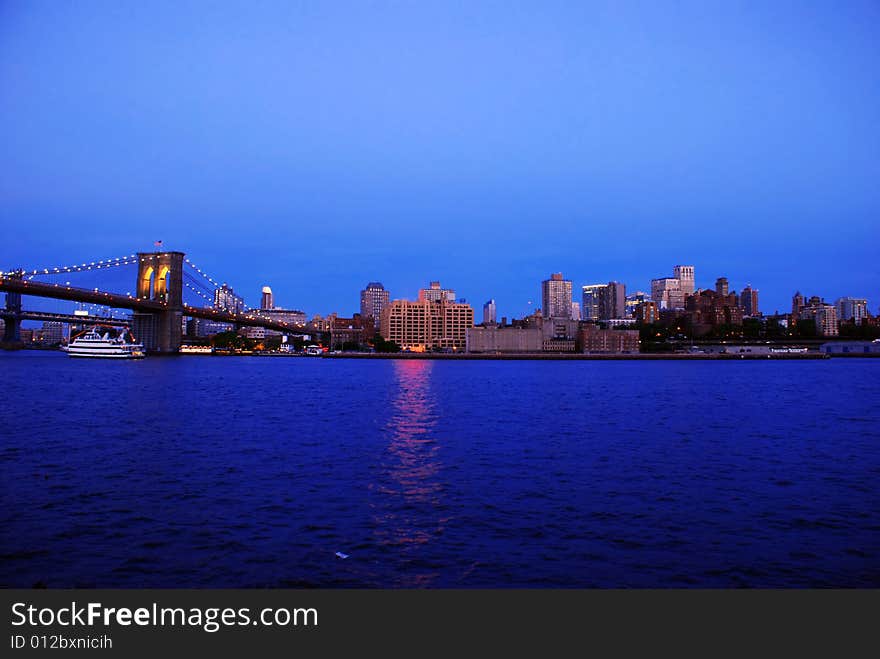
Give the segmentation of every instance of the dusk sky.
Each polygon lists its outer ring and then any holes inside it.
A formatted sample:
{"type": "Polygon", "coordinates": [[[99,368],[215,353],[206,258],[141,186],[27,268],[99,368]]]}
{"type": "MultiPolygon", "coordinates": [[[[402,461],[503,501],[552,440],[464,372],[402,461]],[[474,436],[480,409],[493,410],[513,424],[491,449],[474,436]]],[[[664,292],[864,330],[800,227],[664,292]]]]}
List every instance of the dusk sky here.
{"type": "Polygon", "coordinates": [[[155,240],[180,251],[256,305],[261,285],[271,284],[278,304],[316,314],[357,312],[359,291],[368,281],[382,281],[395,298],[413,298],[429,280],[439,280],[479,309],[487,298],[497,299],[499,316],[522,316],[540,303],[540,281],[557,271],[580,284],[625,281],[628,292],[648,289],[652,277],[671,276],[675,263],[696,265],[697,286],[709,287],[723,275],[737,291],[749,282],[760,291],[762,311],[787,310],[794,290],[832,300],[843,295],[867,297],[873,314],[880,299],[880,2],[308,2],[0,2],[0,269],[59,265],[150,250],[155,240]]]}

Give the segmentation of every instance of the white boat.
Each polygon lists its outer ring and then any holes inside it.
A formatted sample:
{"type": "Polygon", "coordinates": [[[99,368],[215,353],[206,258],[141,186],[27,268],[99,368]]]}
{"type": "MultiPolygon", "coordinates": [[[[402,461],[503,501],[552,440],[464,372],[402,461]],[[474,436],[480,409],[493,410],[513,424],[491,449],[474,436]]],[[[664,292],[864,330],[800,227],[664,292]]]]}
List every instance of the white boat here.
{"type": "Polygon", "coordinates": [[[128,329],[105,326],[96,326],[78,335],[72,340],[67,349],[68,354],[72,357],[131,359],[143,358],[145,354],[143,345],[135,342],[133,337],[128,329]]]}
{"type": "Polygon", "coordinates": [[[182,345],[179,349],[179,354],[213,354],[214,350],[212,346],[182,345]]]}
{"type": "Polygon", "coordinates": [[[310,345],[305,347],[304,354],[307,356],[320,356],[323,354],[323,350],[320,346],[316,345],[310,345]]]}

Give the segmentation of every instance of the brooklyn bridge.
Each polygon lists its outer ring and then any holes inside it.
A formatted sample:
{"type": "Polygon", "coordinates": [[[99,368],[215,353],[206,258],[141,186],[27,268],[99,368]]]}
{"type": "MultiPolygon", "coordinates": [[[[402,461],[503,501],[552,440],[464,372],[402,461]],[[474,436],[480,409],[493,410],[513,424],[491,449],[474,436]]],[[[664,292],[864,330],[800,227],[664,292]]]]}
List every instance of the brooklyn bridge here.
{"type": "Polygon", "coordinates": [[[20,327],[23,320],[60,320],[65,322],[82,321],[83,317],[23,308],[23,297],[46,298],[98,305],[111,309],[126,309],[132,311],[130,323],[135,336],[149,352],[170,354],[178,351],[182,342],[182,322],[185,317],[206,319],[239,327],[261,327],[286,333],[300,333],[303,327],[274,318],[266,318],[251,310],[231,310],[214,305],[214,292],[220,288],[218,282],[192,263],[183,252],[175,251],[137,252],[126,256],[72,265],[38,269],[19,268],[9,271],[0,271],[0,290],[6,293],[5,307],[0,310],[0,317],[5,323],[2,345],[13,346],[20,344],[20,327]],[[88,274],[91,282],[102,273],[118,272],[120,268],[136,271],[133,292],[125,293],[104,290],[101,285],[89,288],[72,285],[72,281],[56,282],[60,274],[65,278],[88,274]],[[185,293],[202,303],[191,304],[183,297],[185,293]]]}

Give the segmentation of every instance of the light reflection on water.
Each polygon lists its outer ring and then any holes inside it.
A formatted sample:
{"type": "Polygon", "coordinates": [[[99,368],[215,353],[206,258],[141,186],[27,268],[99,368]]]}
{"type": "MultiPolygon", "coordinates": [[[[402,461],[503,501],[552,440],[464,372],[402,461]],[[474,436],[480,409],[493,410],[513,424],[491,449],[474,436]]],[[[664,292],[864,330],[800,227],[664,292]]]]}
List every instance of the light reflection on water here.
{"type": "MultiPolygon", "coordinates": [[[[392,548],[416,561],[419,547],[429,543],[442,532],[446,520],[440,514],[444,486],[438,477],[441,466],[438,454],[439,447],[433,432],[439,417],[436,400],[431,387],[431,374],[435,364],[429,360],[400,360],[394,362],[395,394],[389,419],[386,426],[389,442],[381,460],[378,479],[370,488],[378,495],[376,503],[372,504],[375,525],[374,536],[378,544],[392,548]]],[[[415,570],[409,574],[412,586],[428,586],[438,576],[435,572],[415,570]]]]}

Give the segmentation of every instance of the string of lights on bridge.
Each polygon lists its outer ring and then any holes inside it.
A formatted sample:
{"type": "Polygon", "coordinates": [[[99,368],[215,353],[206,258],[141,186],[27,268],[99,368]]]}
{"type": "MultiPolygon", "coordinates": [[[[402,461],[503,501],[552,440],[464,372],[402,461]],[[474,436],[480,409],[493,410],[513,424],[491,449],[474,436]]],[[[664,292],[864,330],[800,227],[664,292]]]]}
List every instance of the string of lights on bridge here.
{"type": "MultiPolygon", "coordinates": [[[[0,271],[0,277],[9,276],[31,280],[35,277],[75,273],[106,269],[138,263],[138,254],[131,254],[124,256],[111,258],[83,263],[32,269],[20,269],[5,271],[0,271]]],[[[188,258],[184,258],[185,265],[205,280],[211,284],[210,288],[202,284],[185,270],[183,285],[211,305],[214,303],[214,292],[222,287],[217,281],[188,258]]],[[[252,308],[243,303],[243,309],[247,311],[252,308]]]]}
{"type": "Polygon", "coordinates": [[[24,277],[31,281],[35,276],[46,275],[54,275],[68,273],[80,272],[110,268],[137,263],[137,254],[132,254],[126,256],[109,258],[109,259],[76,264],[43,268],[39,268],[31,270],[17,270],[4,272],[0,272],[0,276],[11,275],[18,275],[24,277]]]}

